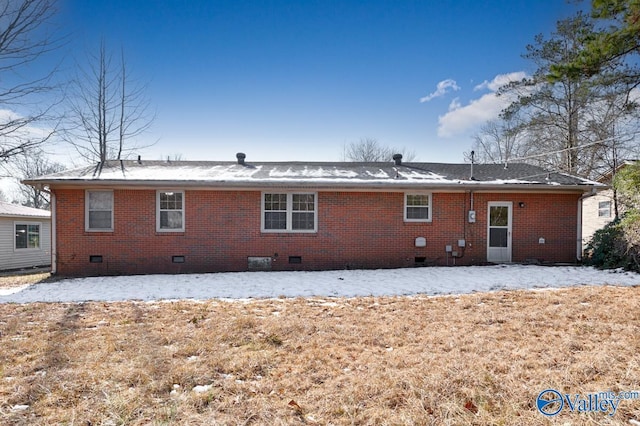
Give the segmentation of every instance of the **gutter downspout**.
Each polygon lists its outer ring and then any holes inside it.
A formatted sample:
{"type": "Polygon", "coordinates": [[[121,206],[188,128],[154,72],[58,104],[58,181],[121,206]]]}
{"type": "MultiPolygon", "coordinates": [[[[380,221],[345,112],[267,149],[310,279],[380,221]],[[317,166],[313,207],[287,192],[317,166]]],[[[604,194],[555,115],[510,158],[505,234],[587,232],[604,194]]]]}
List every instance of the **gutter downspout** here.
{"type": "Polygon", "coordinates": [[[582,220],[583,200],[587,198],[591,197],[597,194],[595,187],[591,187],[591,191],[589,193],[585,193],[578,199],[577,206],[577,235],[576,260],[581,261],[583,256],[582,239],[582,220]]]}
{"type": "Polygon", "coordinates": [[[54,192],[50,191],[50,198],[51,220],[51,274],[54,275],[57,273],[57,238],[56,225],[57,221],[56,208],[56,197],[54,192]]]}

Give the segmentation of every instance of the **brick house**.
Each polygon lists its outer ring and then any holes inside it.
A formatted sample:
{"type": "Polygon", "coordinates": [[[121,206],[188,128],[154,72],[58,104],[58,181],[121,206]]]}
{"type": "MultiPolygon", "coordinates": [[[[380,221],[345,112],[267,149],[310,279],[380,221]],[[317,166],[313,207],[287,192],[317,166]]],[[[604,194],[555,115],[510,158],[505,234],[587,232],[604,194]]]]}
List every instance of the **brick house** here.
{"type": "Polygon", "coordinates": [[[266,270],[308,270],[358,268],[390,268],[423,265],[465,265],[510,262],[575,262],[581,251],[581,199],[599,184],[525,164],[485,165],[426,163],[403,163],[399,154],[390,163],[248,162],[240,152],[234,162],[182,161],[110,161],[100,165],[77,169],[25,181],[31,185],[48,188],[52,195],[53,271],[66,276],[266,270]]]}

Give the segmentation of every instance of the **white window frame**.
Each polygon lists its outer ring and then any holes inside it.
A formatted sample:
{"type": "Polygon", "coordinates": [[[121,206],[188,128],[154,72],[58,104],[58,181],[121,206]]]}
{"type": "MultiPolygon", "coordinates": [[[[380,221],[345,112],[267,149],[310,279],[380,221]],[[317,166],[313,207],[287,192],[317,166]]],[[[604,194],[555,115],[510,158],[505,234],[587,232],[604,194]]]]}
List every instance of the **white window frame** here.
{"type": "Polygon", "coordinates": [[[85,232],[113,232],[114,228],[114,207],[115,203],[113,190],[85,190],[85,232]],[[91,228],[89,219],[90,207],[89,196],[90,198],[90,193],[96,193],[98,192],[107,193],[111,194],[111,209],[91,209],[91,211],[111,211],[111,223],[109,228],[91,228]]]}
{"type": "Polygon", "coordinates": [[[37,251],[41,250],[42,240],[42,222],[22,221],[15,221],[13,225],[14,233],[13,246],[14,244],[14,251],[18,251],[22,252],[27,251],[37,251]],[[16,227],[22,225],[27,225],[27,247],[22,248],[17,247],[16,240],[16,234],[17,232],[16,227]],[[31,225],[38,225],[38,247],[29,247],[29,234],[28,227],[31,225]]]}
{"type": "Polygon", "coordinates": [[[612,203],[609,199],[605,201],[599,201],[598,204],[598,217],[605,218],[610,218],[612,215],[612,203]],[[607,203],[607,207],[601,207],[601,205],[607,203]],[[605,212],[608,214],[603,214],[601,213],[605,212]]]}
{"type": "Polygon", "coordinates": [[[156,231],[160,233],[173,232],[185,232],[185,190],[173,190],[165,189],[163,190],[156,190],[156,231]],[[182,214],[182,219],[181,228],[161,228],[161,220],[160,197],[161,193],[178,193],[182,194],[182,204],[181,209],[166,209],[161,211],[180,211],[182,214]]]}
{"type": "Polygon", "coordinates": [[[422,223],[431,222],[432,220],[433,205],[432,200],[432,192],[405,192],[404,195],[404,202],[403,217],[405,222],[417,222],[422,223]],[[428,216],[426,219],[422,219],[408,218],[407,215],[408,207],[422,207],[420,206],[410,206],[407,204],[408,196],[428,196],[428,205],[423,207],[428,209],[428,216]]]}
{"type": "Polygon", "coordinates": [[[317,233],[318,225],[318,192],[282,191],[265,191],[261,193],[261,232],[266,233],[317,233]],[[265,194],[282,194],[286,195],[286,229],[265,229],[265,194]],[[300,212],[313,213],[313,229],[292,229],[293,221],[293,195],[313,195],[314,199],[314,210],[302,211],[300,212]]]}

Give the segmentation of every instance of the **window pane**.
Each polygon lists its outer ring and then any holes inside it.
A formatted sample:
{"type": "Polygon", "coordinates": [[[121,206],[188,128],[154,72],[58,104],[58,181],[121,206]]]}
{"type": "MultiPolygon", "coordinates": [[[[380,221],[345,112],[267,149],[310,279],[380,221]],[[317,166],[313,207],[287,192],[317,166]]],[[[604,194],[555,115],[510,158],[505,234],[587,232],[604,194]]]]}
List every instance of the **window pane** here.
{"type": "Polygon", "coordinates": [[[419,219],[428,220],[429,216],[429,208],[427,207],[407,207],[407,219],[419,219]]]}
{"type": "Polygon", "coordinates": [[[29,243],[28,241],[29,248],[39,248],[39,225],[28,225],[28,235],[29,243]]]}
{"type": "Polygon", "coordinates": [[[182,193],[176,192],[160,192],[160,210],[182,210],[182,193]]]}
{"type": "Polygon", "coordinates": [[[429,196],[427,195],[421,194],[423,195],[407,195],[407,206],[428,206],[429,196]]]}
{"type": "Polygon", "coordinates": [[[314,194],[292,194],[293,207],[293,211],[314,211],[314,194]]]}
{"type": "Polygon", "coordinates": [[[314,213],[308,213],[292,213],[292,230],[314,230],[314,213]]]}
{"type": "Polygon", "coordinates": [[[112,225],[111,217],[112,211],[89,211],[89,228],[94,229],[110,229],[112,225]]]}
{"type": "Polygon", "coordinates": [[[265,229],[286,229],[286,212],[265,212],[265,229]]]}
{"type": "Polygon", "coordinates": [[[160,211],[160,229],[182,229],[182,211],[160,211]]]}
{"type": "Polygon", "coordinates": [[[112,192],[98,191],[89,192],[89,210],[112,210],[112,200],[113,194],[112,192]]]}
{"type": "Polygon", "coordinates": [[[490,209],[490,226],[508,226],[508,212],[509,208],[505,206],[491,206],[490,209]]]}
{"type": "Polygon", "coordinates": [[[28,242],[27,233],[27,225],[16,225],[15,228],[15,239],[16,249],[27,248],[27,240],[28,242]]]}
{"type": "Polygon", "coordinates": [[[603,202],[599,202],[598,207],[598,216],[601,217],[610,217],[611,215],[611,202],[609,201],[605,201],[603,202]]]}
{"type": "Polygon", "coordinates": [[[286,194],[265,194],[265,210],[273,210],[286,211],[286,194]]]}

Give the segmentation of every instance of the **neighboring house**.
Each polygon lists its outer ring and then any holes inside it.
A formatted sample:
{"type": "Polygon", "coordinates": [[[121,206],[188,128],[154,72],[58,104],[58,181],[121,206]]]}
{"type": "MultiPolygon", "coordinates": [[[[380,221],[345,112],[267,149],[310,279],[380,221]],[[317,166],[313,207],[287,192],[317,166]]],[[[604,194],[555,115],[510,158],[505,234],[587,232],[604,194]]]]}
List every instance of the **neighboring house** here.
{"type": "Polygon", "coordinates": [[[583,249],[589,243],[597,230],[601,229],[615,218],[613,192],[610,188],[599,191],[594,195],[584,199],[583,204],[582,219],[583,223],[582,238],[583,249]]]}
{"type": "MultiPolygon", "coordinates": [[[[603,188],[593,195],[584,199],[583,204],[582,221],[583,225],[582,234],[582,239],[583,249],[590,242],[595,232],[603,227],[615,219],[615,206],[614,193],[611,187],[614,174],[610,172],[597,179],[598,182],[603,184],[603,188]]],[[[634,162],[632,161],[626,161],[616,169],[619,170],[634,162]]],[[[622,209],[620,205],[617,208],[622,209]]]]}
{"type": "Polygon", "coordinates": [[[245,155],[239,152],[236,162],[178,161],[114,161],[28,180],[24,183],[49,189],[52,194],[54,272],[67,276],[261,270],[308,270],[358,268],[390,268],[423,265],[464,265],[510,262],[575,262],[581,253],[581,198],[600,184],[524,164],[486,165],[423,163],[403,163],[399,154],[390,163],[310,162],[245,162],[245,155]]]}
{"type": "Polygon", "coordinates": [[[49,211],[0,202],[0,270],[6,270],[26,268],[38,266],[47,266],[51,264],[51,215],[49,211]]]}

